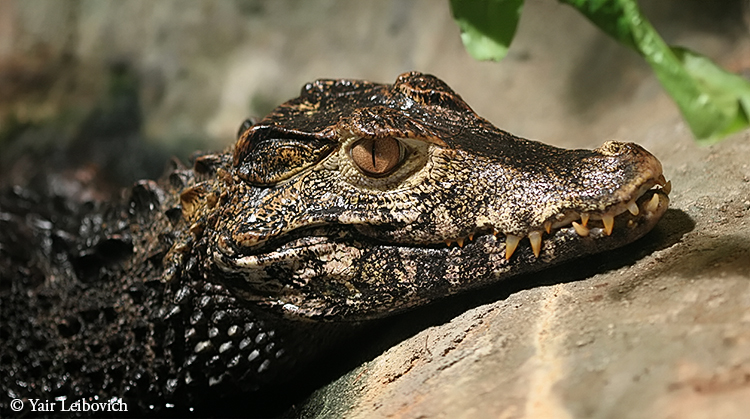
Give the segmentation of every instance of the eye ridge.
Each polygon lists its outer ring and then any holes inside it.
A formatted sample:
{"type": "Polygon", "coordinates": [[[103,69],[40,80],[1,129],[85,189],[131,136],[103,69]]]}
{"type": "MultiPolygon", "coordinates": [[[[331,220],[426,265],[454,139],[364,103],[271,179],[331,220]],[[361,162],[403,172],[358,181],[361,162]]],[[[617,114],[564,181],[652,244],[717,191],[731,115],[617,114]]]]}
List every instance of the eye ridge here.
{"type": "Polygon", "coordinates": [[[316,143],[311,141],[296,141],[292,139],[261,138],[246,147],[243,151],[242,158],[236,166],[236,172],[239,177],[255,186],[270,186],[288,179],[294,176],[322,160],[335,149],[335,143],[321,141],[316,143]]]}
{"type": "Polygon", "coordinates": [[[357,168],[366,175],[372,177],[381,177],[386,176],[394,171],[403,161],[405,157],[404,148],[403,144],[398,139],[390,137],[384,138],[364,138],[360,139],[353,144],[349,151],[350,157],[357,168]]]}

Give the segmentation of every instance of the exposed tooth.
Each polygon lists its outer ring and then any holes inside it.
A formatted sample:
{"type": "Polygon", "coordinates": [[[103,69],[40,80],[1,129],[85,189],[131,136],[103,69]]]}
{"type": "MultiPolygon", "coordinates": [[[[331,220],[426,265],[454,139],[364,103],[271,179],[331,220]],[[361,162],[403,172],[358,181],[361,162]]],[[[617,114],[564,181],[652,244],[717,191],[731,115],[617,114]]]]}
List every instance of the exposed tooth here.
{"type": "Polygon", "coordinates": [[[548,233],[546,234],[550,234],[552,225],[552,222],[548,220],[549,221],[545,221],[544,225],[545,231],[548,233]]]}
{"type": "Polygon", "coordinates": [[[530,232],[528,236],[531,243],[532,249],[535,256],[536,257],[538,257],[541,249],[542,239],[542,233],[538,231],[532,231],[534,232],[530,232]]]}
{"type": "Polygon", "coordinates": [[[464,243],[464,238],[459,238],[458,237],[457,242],[459,246],[459,247],[463,247],[464,243]]]}
{"type": "Polygon", "coordinates": [[[635,228],[637,225],[634,221],[633,219],[629,219],[627,225],[627,227],[631,228],[635,228]]]}
{"type": "Polygon", "coordinates": [[[663,174],[660,174],[656,181],[659,185],[663,186],[667,183],[666,179],[663,174]]]}
{"type": "Polygon", "coordinates": [[[498,230],[497,230],[493,228],[493,233],[492,233],[495,237],[498,233],[498,230]]]}
{"type": "Polygon", "coordinates": [[[507,234],[506,237],[506,252],[505,256],[506,260],[509,260],[516,249],[518,244],[522,238],[514,235],[507,234]]]}
{"type": "Polygon", "coordinates": [[[472,233],[468,235],[468,239],[471,241],[473,241],[474,235],[474,233],[472,233]]]}
{"type": "Polygon", "coordinates": [[[449,247],[450,247],[452,243],[452,241],[447,239],[446,238],[445,242],[448,248],[449,247]]]}
{"type": "Polygon", "coordinates": [[[627,207],[629,212],[633,215],[636,216],[639,214],[639,208],[636,202],[635,201],[631,201],[628,205],[627,207]]]}
{"type": "Polygon", "coordinates": [[[608,214],[602,216],[602,221],[604,225],[606,235],[611,235],[613,229],[614,223],[614,216],[608,214]]]}
{"type": "Polygon", "coordinates": [[[582,213],[581,216],[581,222],[582,226],[586,226],[588,222],[589,218],[589,214],[587,213],[582,213]]]}
{"type": "Polygon", "coordinates": [[[589,229],[583,225],[580,224],[574,221],[572,224],[576,232],[579,236],[585,237],[589,235],[589,229]]]}
{"type": "Polygon", "coordinates": [[[662,188],[662,191],[666,194],[668,195],[671,191],[672,186],[671,184],[671,180],[669,181],[667,181],[662,188]]]}
{"type": "Polygon", "coordinates": [[[658,194],[654,194],[650,200],[646,203],[645,208],[647,211],[652,213],[656,211],[658,209],[659,199],[658,194]]]}

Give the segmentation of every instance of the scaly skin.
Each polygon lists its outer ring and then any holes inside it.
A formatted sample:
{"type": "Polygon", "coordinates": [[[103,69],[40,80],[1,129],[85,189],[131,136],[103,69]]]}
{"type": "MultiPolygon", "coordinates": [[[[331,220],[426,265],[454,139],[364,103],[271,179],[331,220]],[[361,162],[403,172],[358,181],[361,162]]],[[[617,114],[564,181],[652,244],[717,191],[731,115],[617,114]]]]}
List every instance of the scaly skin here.
{"type": "Polygon", "coordinates": [[[253,392],[290,378],[352,325],[380,318],[451,294],[631,242],[650,230],[668,207],[668,187],[657,159],[636,144],[609,142],[594,150],[565,150],[512,136],[479,117],[439,79],[418,73],[406,73],[392,85],[346,80],[323,80],[306,85],[300,97],[280,106],[256,125],[246,124],[233,150],[198,157],[192,169],[176,167],[161,182],[139,181],[123,204],[102,204],[63,211],[53,202],[46,206],[18,191],[4,193],[0,202],[2,297],[2,338],[6,349],[0,367],[0,413],[7,418],[11,398],[67,399],[124,397],[131,413],[174,404],[181,408],[209,403],[236,391],[253,392]],[[23,242],[22,251],[10,251],[10,244],[23,242]],[[30,217],[28,207],[43,208],[30,217]]]}

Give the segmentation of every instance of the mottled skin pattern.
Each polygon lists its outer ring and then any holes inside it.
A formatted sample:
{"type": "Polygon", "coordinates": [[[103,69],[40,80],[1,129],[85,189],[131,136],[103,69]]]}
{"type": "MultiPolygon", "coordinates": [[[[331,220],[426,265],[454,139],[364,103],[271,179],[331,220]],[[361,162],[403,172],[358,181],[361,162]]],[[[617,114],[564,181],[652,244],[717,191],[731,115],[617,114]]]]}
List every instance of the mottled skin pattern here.
{"type": "Polygon", "coordinates": [[[668,188],[657,159],[637,145],[610,142],[595,150],[565,150],[506,134],[475,114],[449,87],[433,76],[407,72],[390,85],[348,80],[319,80],[304,87],[300,97],[282,105],[255,125],[245,124],[236,145],[225,153],[200,156],[189,170],[176,163],[164,180],[138,182],[122,204],[67,205],[62,199],[40,199],[19,188],[0,195],[1,336],[4,349],[0,366],[0,415],[8,417],[11,398],[124,398],[132,412],[205,404],[238,392],[252,392],[289,379],[351,325],[381,317],[477,286],[631,242],[651,229],[666,209],[668,188]]]}

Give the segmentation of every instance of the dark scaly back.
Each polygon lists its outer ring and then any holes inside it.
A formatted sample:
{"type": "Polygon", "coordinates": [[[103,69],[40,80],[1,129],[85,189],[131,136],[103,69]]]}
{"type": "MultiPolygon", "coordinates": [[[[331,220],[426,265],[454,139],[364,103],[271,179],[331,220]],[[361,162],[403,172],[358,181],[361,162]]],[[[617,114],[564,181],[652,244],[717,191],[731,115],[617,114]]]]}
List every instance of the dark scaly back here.
{"type": "MultiPolygon", "coordinates": [[[[12,399],[24,399],[28,412],[31,398],[56,403],[55,411],[85,397],[89,402],[123,398],[131,414],[184,414],[195,408],[207,408],[206,401],[220,399],[242,392],[254,392],[277,382],[278,386],[295,378],[293,372],[303,369],[304,363],[324,349],[332,331],[323,326],[281,322],[240,300],[206,276],[199,256],[206,253],[205,244],[186,228],[180,192],[214,175],[216,167],[227,164],[227,155],[208,155],[196,159],[195,170],[175,165],[160,182],[142,181],[133,186],[121,203],[77,203],[62,197],[45,197],[23,188],[6,189],[0,195],[0,339],[4,348],[0,365],[0,416],[13,417],[8,405],[12,399]],[[190,254],[180,264],[171,281],[163,282],[165,256],[176,241],[190,237],[190,254]],[[317,345],[307,345],[315,335],[317,345]]],[[[250,406],[275,408],[262,402],[250,406]]]]}

